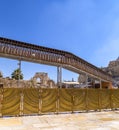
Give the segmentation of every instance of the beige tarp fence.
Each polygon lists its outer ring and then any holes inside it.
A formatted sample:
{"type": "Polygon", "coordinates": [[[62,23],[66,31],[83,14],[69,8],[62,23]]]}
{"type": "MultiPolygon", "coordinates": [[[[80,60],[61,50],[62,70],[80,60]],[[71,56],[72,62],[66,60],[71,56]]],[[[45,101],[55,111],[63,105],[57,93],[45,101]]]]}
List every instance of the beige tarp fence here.
{"type": "Polygon", "coordinates": [[[0,115],[3,116],[13,116],[26,115],[30,115],[48,113],[55,113],[84,111],[96,110],[99,111],[102,109],[115,109],[119,108],[119,89],[83,89],[73,88],[69,89],[59,88],[13,88],[0,88],[0,115]]]}
{"type": "Polygon", "coordinates": [[[39,111],[39,89],[29,88],[25,89],[23,89],[23,91],[21,95],[22,96],[21,100],[23,101],[21,101],[23,106],[20,107],[24,110],[22,110],[24,115],[25,114],[37,114],[39,111]]]}
{"type": "Polygon", "coordinates": [[[21,89],[19,89],[13,88],[15,89],[11,88],[4,88],[3,91],[3,99],[1,104],[2,104],[1,108],[1,112],[3,116],[15,115],[19,115],[20,111],[20,93],[21,89]]]}
{"type": "Polygon", "coordinates": [[[42,92],[40,92],[41,96],[41,104],[40,102],[41,106],[41,113],[45,113],[48,112],[46,113],[51,112],[56,112],[57,110],[57,106],[58,108],[57,103],[57,89],[43,89],[39,90],[42,92]]]}

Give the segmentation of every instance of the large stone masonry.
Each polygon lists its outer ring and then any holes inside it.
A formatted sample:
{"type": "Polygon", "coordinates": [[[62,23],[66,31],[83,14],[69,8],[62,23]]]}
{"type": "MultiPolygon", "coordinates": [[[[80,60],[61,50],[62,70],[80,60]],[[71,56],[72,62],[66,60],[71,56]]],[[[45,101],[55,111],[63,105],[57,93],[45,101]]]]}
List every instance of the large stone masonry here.
{"type": "Polygon", "coordinates": [[[56,86],[55,82],[49,78],[47,73],[42,72],[42,73],[40,72],[38,73],[37,73],[33,76],[34,77],[29,80],[17,80],[9,78],[4,78],[0,77],[0,86],[3,87],[10,87],[8,88],[12,87],[16,88],[18,87],[23,88],[21,87],[26,88],[32,88],[30,87],[35,88],[41,87],[44,88],[55,88],[56,86]]]}

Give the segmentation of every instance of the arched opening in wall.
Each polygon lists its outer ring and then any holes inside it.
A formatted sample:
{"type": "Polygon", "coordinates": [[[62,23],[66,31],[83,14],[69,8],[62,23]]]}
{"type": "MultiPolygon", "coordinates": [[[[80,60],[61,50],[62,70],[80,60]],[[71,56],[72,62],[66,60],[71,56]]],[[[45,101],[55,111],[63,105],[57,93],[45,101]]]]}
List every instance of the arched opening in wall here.
{"type": "Polygon", "coordinates": [[[39,78],[37,78],[36,81],[37,86],[40,86],[41,82],[41,79],[39,78]]]}
{"type": "Polygon", "coordinates": [[[36,81],[37,83],[41,83],[41,79],[39,78],[37,78],[36,81]]]}

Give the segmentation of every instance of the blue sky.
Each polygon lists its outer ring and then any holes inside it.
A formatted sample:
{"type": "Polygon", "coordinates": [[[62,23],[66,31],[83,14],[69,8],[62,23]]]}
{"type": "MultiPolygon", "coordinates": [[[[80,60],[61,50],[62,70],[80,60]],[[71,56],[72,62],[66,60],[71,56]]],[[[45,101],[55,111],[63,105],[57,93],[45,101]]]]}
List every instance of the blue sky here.
{"type": "MultiPolygon", "coordinates": [[[[22,41],[28,42],[40,45],[63,50],[71,52],[98,67],[103,67],[107,66],[110,60],[115,60],[119,55],[119,0],[34,0],[0,0],[0,36],[22,41]]],[[[54,67],[37,64],[25,62],[22,62],[22,70],[24,74],[24,78],[28,79],[33,76],[34,72],[48,72],[49,76],[52,79],[56,80],[56,67],[54,67]]],[[[17,61],[12,60],[0,58],[0,69],[5,77],[10,76],[14,69],[18,68],[17,61]]],[[[63,79],[71,80],[73,78],[77,78],[77,74],[63,70],[63,79]]]]}

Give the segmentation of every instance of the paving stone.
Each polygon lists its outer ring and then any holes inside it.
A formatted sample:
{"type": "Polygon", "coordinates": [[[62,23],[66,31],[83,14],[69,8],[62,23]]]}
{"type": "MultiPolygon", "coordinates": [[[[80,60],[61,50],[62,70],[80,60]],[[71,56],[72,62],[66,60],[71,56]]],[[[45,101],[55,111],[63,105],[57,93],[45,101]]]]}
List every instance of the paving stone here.
{"type": "Polygon", "coordinates": [[[108,111],[104,112],[104,111],[102,112],[82,113],[68,114],[48,115],[36,116],[32,116],[14,117],[8,117],[0,118],[0,130],[118,130],[119,128],[119,111],[108,111]]]}

